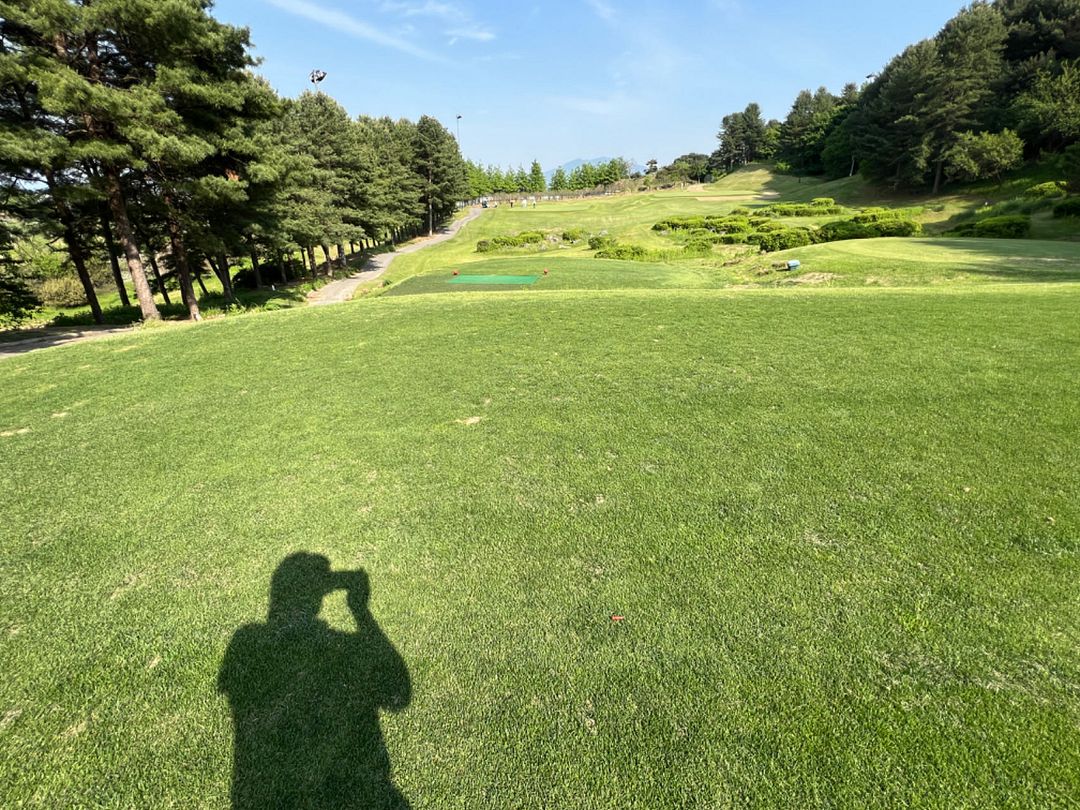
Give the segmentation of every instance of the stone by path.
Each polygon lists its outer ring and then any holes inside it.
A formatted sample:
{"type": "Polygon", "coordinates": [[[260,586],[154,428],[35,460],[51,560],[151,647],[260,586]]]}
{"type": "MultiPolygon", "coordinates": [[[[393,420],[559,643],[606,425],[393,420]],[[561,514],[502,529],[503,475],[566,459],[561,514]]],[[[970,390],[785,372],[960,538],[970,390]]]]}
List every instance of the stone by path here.
{"type": "Polygon", "coordinates": [[[418,251],[447,240],[454,237],[463,226],[480,216],[483,209],[477,207],[471,209],[467,216],[455,221],[432,236],[415,241],[393,252],[378,254],[370,258],[364,265],[364,269],[345,278],[332,282],[309,294],[308,299],[309,304],[320,305],[344,302],[350,300],[359,284],[379,278],[386,270],[397,256],[418,251]]]}
{"type": "Polygon", "coordinates": [[[0,360],[20,355],[33,350],[104,337],[132,331],[130,326],[87,326],[83,327],[49,327],[37,329],[28,329],[9,340],[0,341],[0,360]]]}

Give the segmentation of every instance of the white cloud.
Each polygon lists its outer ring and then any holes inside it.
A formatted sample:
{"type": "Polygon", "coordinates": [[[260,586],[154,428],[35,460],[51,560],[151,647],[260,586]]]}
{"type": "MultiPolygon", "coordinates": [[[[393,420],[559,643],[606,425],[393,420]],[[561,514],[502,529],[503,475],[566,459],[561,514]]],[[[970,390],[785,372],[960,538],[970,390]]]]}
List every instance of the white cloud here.
{"type": "Polygon", "coordinates": [[[445,32],[448,36],[482,42],[487,42],[495,39],[497,35],[486,29],[478,27],[472,28],[458,27],[445,32]]]}
{"type": "Polygon", "coordinates": [[[597,16],[606,21],[611,21],[615,19],[616,11],[614,7],[604,0],[585,0],[597,16]]]}
{"type": "Polygon", "coordinates": [[[413,43],[379,29],[342,11],[322,6],[308,0],[267,0],[270,4],[287,12],[310,20],[360,39],[364,39],[375,43],[428,61],[444,61],[443,58],[413,43]]]}

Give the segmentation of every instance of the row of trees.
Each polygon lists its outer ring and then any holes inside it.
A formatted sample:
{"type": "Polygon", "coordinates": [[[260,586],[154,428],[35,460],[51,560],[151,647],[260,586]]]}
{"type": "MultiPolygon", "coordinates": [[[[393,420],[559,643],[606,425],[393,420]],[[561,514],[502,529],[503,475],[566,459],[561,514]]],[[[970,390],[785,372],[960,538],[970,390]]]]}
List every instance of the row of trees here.
{"type": "Polygon", "coordinates": [[[520,165],[516,170],[509,168],[504,170],[497,166],[483,166],[470,160],[467,164],[468,192],[470,199],[476,199],[493,194],[504,193],[541,193],[547,190],[547,180],[539,162],[534,160],[528,173],[520,165]]]}
{"type": "Polygon", "coordinates": [[[467,163],[468,188],[469,198],[474,199],[493,194],[508,193],[542,193],[548,190],[558,192],[588,190],[603,186],[610,186],[630,176],[630,163],[622,158],[616,158],[597,164],[583,163],[569,172],[562,167],[557,168],[553,173],[549,184],[540,163],[534,160],[528,173],[521,167],[504,170],[496,166],[485,167],[471,161],[467,163]]]}
{"type": "Polygon", "coordinates": [[[1062,150],[1080,139],[1080,0],[996,0],[975,3],[963,9],[934,37],[910,46],[861,88],[849,83],[837,96],[824,88],[801,91],[784,121],[765,122],[756,103],[723,119],[718,148],[710,157],[710,170],[724,171],[753,160],[775,158],[795,173],[843,177],[860,170],[868,179],[901,188],[939,190],[947,179],[993,176],[1029,157],[1062,150]]]}
{"type": "MultiPolygon", "coordinates": [[[[323,93],[305,93],[295,100],[283,99],[253,73],[247,31],[214,20],[205,0],[20,0],[0,3],[0,241],[39,233],[65,252],[68,266],[78,277],[96,319],[102,319],[90,266],[95,251],[110,253],[114,278],[125,304],[127,295],[118,260],[126,264],[144,320],[160,317],[149,278],[165,297],[164,277],[174,277],[191,318],[200,317],[192,282],[207,264],[220,278],[227,298],[233,297],[230,257],[249,258],[257,287],[268,264],[285,278],[286,256],[299,249],[309,272],[315,273],[315,247],[344,264],[346,251],[423,228],[429,231],[451,214],[466,192],[465,169],[455,138],[435,119],[425,116],[416,122],[351,116],[323,93]]],[[[21,289],[9,262],[0,265],[1,291],[21,289]]]]}

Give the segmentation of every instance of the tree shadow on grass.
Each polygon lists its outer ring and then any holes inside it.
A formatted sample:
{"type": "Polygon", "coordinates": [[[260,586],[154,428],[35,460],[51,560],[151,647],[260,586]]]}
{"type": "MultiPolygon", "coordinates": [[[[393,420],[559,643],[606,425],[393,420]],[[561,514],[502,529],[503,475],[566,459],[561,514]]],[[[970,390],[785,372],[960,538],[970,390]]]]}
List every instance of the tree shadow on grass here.
{"type": "Polygon", "coordinates": [[[368,611],[369,583],[364,571],[331,572],[327,557],[300,552],[283,559],[272,577],[268,621],[242,627],[233,635],[220,668],[218,687],[230,700],[234,725],[234,767],[231,798],[233,808],[409,808],[408,802],[391,781],[390,761],[379,723],[379,710],[400,711],[410,702],[411,686],[406,664],[368,611]],[[325,595],[344,589],[357,631],[341,633],[317,617],[325,595]]]}
{"type": "Polygon", "coordinates": [[[960,237],[939,237],[934,239],[934,246],[960,251],[965,254],[977,253],[991,260],[983,263],[965,263],[961,270],[967,274],[982,276],[992,280],[1006,282],[1071,283],[1080,282],[1080,245],[1070,245],[1070,243],[1020,239],[1003,239],[960,237]]]}

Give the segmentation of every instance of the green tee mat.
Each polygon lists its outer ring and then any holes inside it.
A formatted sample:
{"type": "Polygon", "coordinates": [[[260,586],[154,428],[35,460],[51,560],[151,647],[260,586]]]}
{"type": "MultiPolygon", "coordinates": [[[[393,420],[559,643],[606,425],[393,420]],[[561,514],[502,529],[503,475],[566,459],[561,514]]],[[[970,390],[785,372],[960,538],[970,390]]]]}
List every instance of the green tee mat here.
{"type": "Polygon", "coordinates": [[[450,278],[449,283],[456,284],[510,285],[531,285],[541,277],[537,275],[461,275],[450,278]]]}

